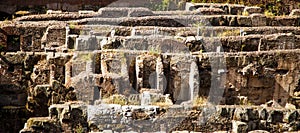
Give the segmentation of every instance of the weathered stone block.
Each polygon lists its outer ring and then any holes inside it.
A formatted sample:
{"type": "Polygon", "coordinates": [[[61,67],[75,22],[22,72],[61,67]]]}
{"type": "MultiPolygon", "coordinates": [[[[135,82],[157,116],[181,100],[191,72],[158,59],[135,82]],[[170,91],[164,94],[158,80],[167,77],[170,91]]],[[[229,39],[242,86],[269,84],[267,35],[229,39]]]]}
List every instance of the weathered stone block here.
{"type": "Polygon", "coordinates": [[[91,74],[87,73],[82,73],[78,75],[77,76],[72,78],[71,81],[72,81],[72,85],[76,91],[76,97],[77,99],[85,102],[89,104],[94,104],[94,101],[99,99],[100,97],[100,93],[98,88],[96,85],[96,81],[95,77],[91,74]]]}
{"type": "Polygon", "coordinates": [[[292,11],[289,16],[300,16],[300,9],[296,9],[292,10],[292,11]]]}
{"type": "Polygon", "coordinates": [[[234,120],[246,122],[249,121],[249,117],[247,109],[243,108],[237,108],[234,113],[234,120]]]}
{"type": "Polygon", "coordinates": [[[198,8],[197,11],[199,11],[201,15],[220,15],[225,14],[225,11],[219,8],[198,8]]]}
{"type": "Polygon", "coordinates": [[[246,12],[250,14],[258,13],[262,13],[262,9],[259,7],[245,7],[244,10],[244,12],[246,12]]]}
{"type": "Polygon", "coordinates": [[[263,120],[267,120],[268,116],[268,113],[266,109],[264,108],[260,110],[259,111],[259,119],[263,120]]]}
{"type": "Polygon", "coordinates": [[[267,24],[266,16],[261,14],[251,14],[250,16],[251,18],[252,26],[255,26],[253,27],[258,26],[266,26],[267,24]]]}
{"type": "Polygon", "coordinates": [[[101,54],[101,68],[102,74],[119,74],[124,75],[122,76],[128,75],[128,70],[127,72],[128,67],[126,62],[127,60],[124,53],[106,52],[101,54]]]}
{"type": "Polygon", "coordinates": [[[260,120],[258,124],[258,129],[265,130],[267,130],[269,127],[269,123],[265,120],[260,120]]]}
{"type": "Polygon", "coordinates": [[[235,133],[247,133],[248,127],[247,123],[238,121],[232,121],[232,132],[235,133]]]}
{"type": "Polygon", "coordinates": [[[246,16],[239,16],[238,15],[237,20],[238,25],[243,26],[252,26],[252,22],[250,17],[246,16]]]}
{"type": "Polygon", "coordinates": [[[33,117],[35,118],[31,118],[27,120],[26,128],[25,126],[24,129],[20,131],[20,133],[35,132],[62,132],[61,127],[57,125],[57,124],[54,120],[50,119],[47,117],[33,117]]]}
{"type": "Polygon", "coordinates": [[[129,10],[128,12],[128,16],[131,17],[139,17],[150,16],[154,15],[151,10],[150,10],[147,8],[129,8],[128,10],[129,10]]]}
{"type": "Polygon", "coordinates": [[[76,38],[75,47],[74,45],[75,49],[75,50],[80,51],[85,51],[98,50],[100,47],[99,43],[97,41],[96,37],[92,35],[87,35],[89,36],[81,36],[78,38],[76,38]]]}
{"type": "Polygon", "coordinates": [[[177,57],[171,57],[170,64],[170,77],[173,77],[169,79],[169,88],[168,88],[172,97],[175,101],[181,102],[185,101],[192,100],[198,96],[197,92],[199,91],[199,74],[197,66],[194,61],[195,61],[195,59],[191,57],[179,57],[175,56],[177,57]]]}
{"type": "Polygon", "coordinates": [[[300,120],[299,119],[299,112],[295,110],[291,111],[286,112],[284,119],[284,122],[288,123],[292,123],[292,122],[300,120]]]}
{"type": "Polygon", "coordinates": [[[274,124],[279,123],[283,121],[283,112],[280,110],[273,110],[269,112],[269,115],[267,119],[267,122],[274,124]]]}

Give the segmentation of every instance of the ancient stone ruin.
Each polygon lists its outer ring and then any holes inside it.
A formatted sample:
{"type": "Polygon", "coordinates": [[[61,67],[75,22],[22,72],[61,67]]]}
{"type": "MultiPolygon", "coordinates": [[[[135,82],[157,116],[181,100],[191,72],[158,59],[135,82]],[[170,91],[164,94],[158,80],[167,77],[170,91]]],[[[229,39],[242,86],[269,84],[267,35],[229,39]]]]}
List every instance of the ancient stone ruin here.
{"type": "Polygon", "coordinates": [[[82,10],[74,12],[67,12],[55,10],[48,10],[46,14],[31,15],[18,17],[10,21],[0,21],[0,90],[1,132],[131,132],[170,132],[181,131],[206,132],[227,131],[237,133],[252,132],[295,132],[300,130],[300,57],[300,18],[299,9],[292,10],[288,16],[269,16],[263,13],[262,8],[231,4],[192,3],[186,2],[184,10],[170,11],[155,11],[142,7],[102,7],[98,11],[88,10],[82,10]]]}

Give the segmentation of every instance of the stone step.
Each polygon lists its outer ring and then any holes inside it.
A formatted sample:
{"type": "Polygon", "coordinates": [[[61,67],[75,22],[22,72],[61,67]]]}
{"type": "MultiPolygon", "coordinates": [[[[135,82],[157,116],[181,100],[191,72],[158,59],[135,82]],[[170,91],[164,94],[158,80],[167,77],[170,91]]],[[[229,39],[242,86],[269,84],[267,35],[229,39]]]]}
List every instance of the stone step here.
{"type": "Polygon", "coordinates": [[[217,36],[223,37],[230,36],[242,36],[256,34],[266,35],[270,34],[281,33],[292,33],[296,35],[300,35],[300,29],[297,27],[288,26],[280,27],[275,26],[273,27],[268,26],[264,27],[228,27],[224,26],[216,27],[211,26],[191,27],[173,27],[139,26],[131,27],[125,26],[121,26],[101,25],[84,25],[84,27],[79,29],[79,28],[74,29],[73,33],[75,30],[78,34],[81,31],[82,34],[89,33],[89,31],[93,31],[93,34],[99,36],[108,36],[111,32],[112,30],[116,30],[115,35],[120,36],[132,36],[133,31],[135,36],[147,36],[157,34],[155,35],[177,36],[197,36],[197,35],[206,37],[217,36]]]}
{"type": "Polygon", "coordinates": [[[198,36],[178,37],[157,35],[147,36],[128,36],[126,37],[122,36],[106,37],[98,36],[100,37],[92,36],[80,36],[76,39],[76,43],[74,45],[76,50],[80,51],[91,50],[109,49],[138,50],[146,50],[154,52],[160,52],[165,53],[169,52],[174,53],[186,53],[199,51],[206,52],[216,52],[218,48],[223,48],[223,52],[230,52],[253,51],[281,50],[294,49],[300,49],[300,37],[290,33],[277,33],[279,34],[263,35],[234,36],[224,37],[204,37],[198,36]]]}
{"type": "Polygon", "coordinates": [[[79,20],[73,22],[80,24],[89,24],[93,25],[97,24],[106,25],[111,25],[132,26],[151,26],[174,27],[185,27],[198,26],[196,25],[203,26],[224,26],[245,27],[249,27],[272,26],[300,26],[300,16],[285,16],[267,17],[261,14],[251,14],[250,16],[230,15],[186,15],[182,16],[178,15],[176,16],[155,16],[137,17],[115,18],[87,18],[79,20]]]}
{"type": "Polygon", "coordinates": [[[30,21],[28,22],[37,21],[42,21],[55,20],[64,21],[73,20],[72,22],[80,24],[105,24],[112,25],[135,26],[152,26],[175,27],[180,27],[196,25],[215,26],[231,26],[240,27],[244,26],[249,27],[254,26],[252,27],[265,26],[300,26],[300,19],[299,21],[300,16],[281,16],[269,17],[262,14],[252,14],[248,16],[234,15],[196,15],[198,14],[192,15],[162,15],[142,16],[144,15],[129,17],[127,16],[114,18],[96,15],[87,15],[83,14],[79,15],[73,14],[52,14],[50,15],[40,15],[26,16],[16,19],[16,21],[30,21]],[[77,20],[81,18],[83,20],[77,20]]]}

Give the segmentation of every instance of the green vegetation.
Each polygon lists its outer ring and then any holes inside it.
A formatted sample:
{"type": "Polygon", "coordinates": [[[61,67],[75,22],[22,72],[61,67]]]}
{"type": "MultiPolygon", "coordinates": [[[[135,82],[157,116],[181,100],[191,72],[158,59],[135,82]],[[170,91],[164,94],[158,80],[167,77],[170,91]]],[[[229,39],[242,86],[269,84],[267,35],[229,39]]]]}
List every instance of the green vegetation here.
{"type": "Polygon", "coordinates": [[[159,55],[161,52],[162,51],[158,48],[160,47],[150,47],[148,54],[153,55],[159,55]]]}
{"type": "Polygon", "coordinates": [[[287,11],[288,11],[289,5],[297,3],[296,4],[300,9],[300,1],[298,0],[261,0],[257,1],[247,0],[187,0],[188,2],[199,3],[221,3],[238,4],[242,4],[248,6],[256,6],[261,7],[264,11],[268,13],[268,15],[272,14],[275,16],[286,15],[287,11]]]}
{"type": "Polygon", "coordinates": [[[271,12],[267,10],[264,12],[264,14],[265,16],[270,17],[274,17],[275,15],[271,12]]]}
{"type": "Polygon", "coordinates": [[[171,0],[162,0],[162,2],[160,3],[150,3],[150,7],[148,7],[152,10],[159,11],[164,11],[173,10],[169,8],[173,6],[170,6],[172,5],[174,6],[175,4],[178,8],[183,6],[184,2],[183,1],[171,0]]]}
{"type": "Polygon", "coordinates": [[[242,44],[241,47],[241,51],[244,51],[244,49],[246,45],[244,44],[242,44]]]}
{"type": "Polygon", "coordinates": [[[76,133],[84,133],[84,130],[81,124],[80,124],[78,125],[77,125],[75,129],[76,133]]]}
{"type": "Polygon", "coordinates": [[[86,54],[82,54],[79,56],[81,60],[86,61],[91,61],[93,57],[94,56],[90,53],[86,54]]]}
{"type": "Polygon", "coordinates": [[[0,52],[2,49],[3,51],[5,47],[2,45],[0,45],[0,52]]]}
{"type": "Polygon", "coordinates": [[[197,22],[193,24],[193,27],[202,27],[206,25],[202,22],[197,22]]]}
{"type": "Polygon", "coordinates": [[[70,22],[69,25],[70,30],[71,29],[75,29],[75,27],[79,24],[75,22],[70,22]]]}

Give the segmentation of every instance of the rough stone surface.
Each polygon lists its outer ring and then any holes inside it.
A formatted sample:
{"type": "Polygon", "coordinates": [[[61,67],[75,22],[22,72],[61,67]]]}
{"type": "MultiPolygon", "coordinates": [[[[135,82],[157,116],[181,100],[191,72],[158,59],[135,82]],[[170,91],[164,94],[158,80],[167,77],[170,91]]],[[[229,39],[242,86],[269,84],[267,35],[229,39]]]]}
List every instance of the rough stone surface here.
{"type": "Polygon", "coordinates": [[[300,14],[300,10],[299,9],[295,9],[291,11],[293,12],[290,13],[290,16],[299,16],[300,14]]]}
{"type": "Polygon", "coordinates": [[[250,14],[258,13],[262,13],[262,9],[259,7],[245,7],[244,10],[244,12],[246,12],[250,14]]]}
{"type": "Polygon", "coordinates": [[[92,11],[64,12],[68,6],[53,3],[46,6],[55,7],[62,7],[61,11],[50,11],[46,14],[32,15],[19,17],[11,21],[0,22],[0,110],[2,118],[0,132],[19,132],[27,119],[27,124],[21,132],[89,132],[93,131],[102,132],[124,132],[131,131],[138,132],[181,131],[212,132],[216,131],[245,132],[260,130],[271,132],[300,131],[299,115],[300,101],[299,76],[300,20],[294,11],[291,16],[266,16],[262,14],[259,8],[228,4],[209,4],[201,3],[195,4],[187,3],[187,8],[194,11],[152,11],[146,8],[102,8],[97,12],[92,11]]]}
{"type": "Polygon", "coordinates": [[[233,121],[232,124],[232,129],[233,127],[232,132],[235,133],[246,133],[247,132],[247,128],[248,128],[246,123],[238,121],[233,121]]]}

